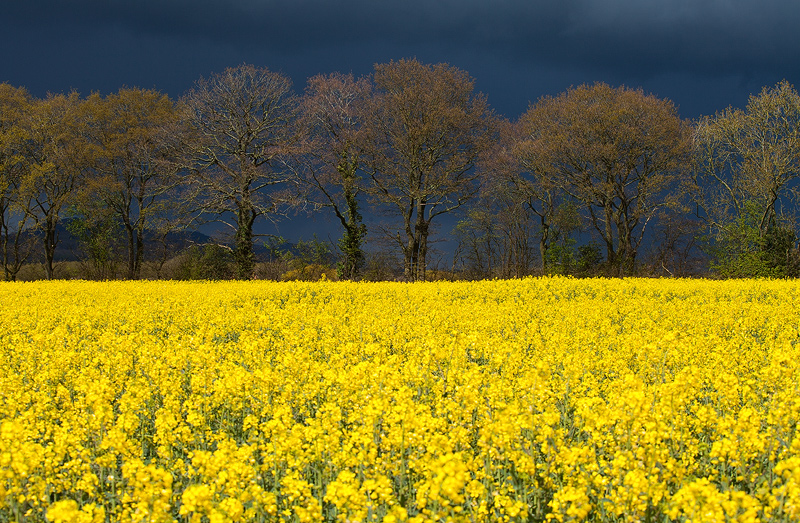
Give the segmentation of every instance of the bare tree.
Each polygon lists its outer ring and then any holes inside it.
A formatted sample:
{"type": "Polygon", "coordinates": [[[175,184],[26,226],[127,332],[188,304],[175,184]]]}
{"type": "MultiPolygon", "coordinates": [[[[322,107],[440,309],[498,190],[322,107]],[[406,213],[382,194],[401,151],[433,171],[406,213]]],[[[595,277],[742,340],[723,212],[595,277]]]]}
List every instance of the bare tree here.
{"type": "Polygon", "coordinates": [[[300,124],[303,141],[298,149],[300,154],[296,163],[300,182],[307,189],[304,201],[310,203],[313,209],[330,208],[341,224],[344,232],[338,244],[344,256],[339,265],[339,276],[343,279],[353,279],[358,276],[365,262],[363,247],[366,231],[360,211],[359,195],[363,184],[360,177],[362,157],[362,131],[366,108],[371,92],[371,84],[367,78],[356,79],[351,75],[335,73],[328,75],[318,75],[309,79],[305,94],[302,99],[300,124]]]}
{"type": "Polygon", "coordinates": [[[507,273],[511,276],[521,276],[531,273],[531,243],[536,242],[539,256],[539,271],[545,274],[550,246],[574,228],[573,224],[564,222],[565,193],[551,178],[541,175],[530,161],[531,155],[528,150],[530,146],[528,122],[523,119],[515,124],[503,120],[499,137],[487,168],[482,199],[492,204],[496,221],[501,224],[507,239],[507,273]]]}
{"type": "Polygon", "coordinates": [[[528,197],[520,187],[520,165],[512,154],[514,143],[513,125],[505,119],[498,120],[498,139],[493,145],[492,151],[483,167],[480,196],[470,206],[465,218],[460,221],[454,231],[460,242],[459,246],[473,276],[520,277],[531,273],[531,246],[534,233],[528,197]]]}
{"type": "Polygon", "coordinates": [[[235,238],[234,256],[239,278],[252,278],[254,269],[254,223],[258,217],[275,215],[280,202],[273,190],[289,178],[280,160],[293,140],[292,123],[297,111],[297,103],[291,89],[291,81],[284,75],[250,65],[242,65],[200,80],[181,100],[183,130],[174,146],[179,166],[189,171],[186,180],[190,196],[197,204],[197,209],[231,228],[235,238]]]}
{"type": "Polygon", "coordinates": [[[677,205],[682,178],[687,174],[689,143],[689,128],[679,117],[673,103],[642,92],[622,87],[614,89],[603,83],[573,88],[555,97],[544,97],[521,118],[527,137],[523,160],[528,169],[550,185],[559,187],[583,207],[588,222],[605,244],[608,269],[618,275],[631,274],[647,226],[662,208],[677,205]]]}
{"type": "Polygon", "coordinates": [[[425,279],[429,237],[432,221],[438,216],[456,210],[475,196],[479,187],[479,174],[476,168],[481,158],[489,149],[493,139],[494,118],[483,95],[474,93],[474,83],[467,73],[447,64],[427,65],[412,59],[375,65],[374,79],[376,90],[366,128],[365,157],[371,177],[370,193],[403,221],[395,238],[404,253],[404,277],[410,281],[425,279]]]}

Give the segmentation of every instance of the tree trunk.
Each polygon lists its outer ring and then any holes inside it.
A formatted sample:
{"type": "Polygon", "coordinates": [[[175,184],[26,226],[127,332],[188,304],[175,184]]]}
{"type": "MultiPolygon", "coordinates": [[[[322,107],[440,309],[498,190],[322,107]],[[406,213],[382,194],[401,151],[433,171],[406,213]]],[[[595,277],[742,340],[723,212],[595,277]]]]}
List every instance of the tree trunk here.
{"type": "MultiPolygon", "coordinates": [[[[22,227],[20,227],[16,230],[13,246],[13,263],[6,265],[6,277],[7,281],[16,281],[17,275],[21,267],[24,260],[23,256],[20,252],[20,243],[23,232],[22,227]]],[[[5,260],[8,260],[7,255],[5,260]]]]}
{"type": "MultiPolygon", "coordinates": [[[[405,281],[414,281],[416,266],[415,264],[417,252],[417,238],[411,226],[411,222],[414,206],[412,200],[412,204],[404,215],[404,227],[406,235],[405,246],[403,247],[404,259],[404,277],[405,281]]],[[[401,238],[398,232],[398,240],[401,238]]]]}
{"type": "Polygon", "coordinates": [[[406,281],[414,281],[416,271],[417,253],[417,242],[413,233],[407,235],[407,243],[404,249],[404,277],[406,281]]]}
{"type": "Polygon", "coordinates": [[[633,244],[633,237],[632,232],[627,220],[623,219],[621,223],[617,226],[619,233],[619,260],[620,264],[619,271],[619,276],[625,276],[632,275],[634,271],[635,257],[635,250],[633,244]]]}
{"type": "Polygon", "coordinates": [[[128,219],[124,219],[124,224],[128,242],[128,262],[127,279],[135,279],[135,230],[128,219]]]}
{"type": "Polygon", "coordinates": [[[6,210],[9,206],[4,198],[0,198],[0,250],[2,251],[4,274],[5,281],[11,281],[11,273],[9,269],[9,262],[8,245],[9,241],[8,236],[8,225],[6,222],[5,216],[6,210]]]}
{"type": "Polygon", "coordinates": [[[547,222],[546,218],[544,214],[540,215],[541,225],[541,229],[539,245],[539,249],[540,253],[541,261],[540,267],[542,275],[546,274],[546,257],[548,248],[549,234],[549,226],[547,222]]]}
{"type": "Polygon", "coordinates": [[[414,234],[416,242],[416,261],[413,276],[415,281],[425,281],[425,277],[427,250],[428,224],[425,218],[426,203],[421,201],[417,206],[416,213],[417,222],[414,229],[414,234]]]}
{"type": "Polygon", "coordinates": [[[57,221],[57,217],[47,216],[45,220],[45,235],[44,239],[45,261],[45,271],[47,280],[53,280],[54,270],[54,259],[55,249],[58,241],[56,229],[57,221]]]}
{"type": "Polygon", "coordinates": [[[136,247],[133,271],[133,278],[138,280],[141,276],[141,272],[144,255],[144,231],[146,223],[146,216],[142,214],[145,207],[145,189],[144,182],[141,182],[138,194],[134,197],[137,203],[138,217],[135,228],[136,234],[136,247]]]}
{"type": "Polygon", "coordinates": [[[417,281],[426,281],[427,251],[427,241],[428,237],[427,230],[427,223],[426,223],[420,235],[419,244],[419,251],[416,277],[417,281]]]}
{"type": "MultiPolygon", "coordinates": [[[[363,265],[364,257],[362,246],[366,228],[362,223],[362,217],[359,211],[356,193],[347,185],[343,192],[346,207],[344,215],[339,210],[338,205],[334,204],[334,210],[344,229],[343,237],[339,240],[339,245],[343,253],[344,257],[340,267],[340,278],[351,280],[356,279],[363,265]]],[[[355,178],[353,173],[349,178],[355,178]]]]}
{"type": "Polygon", "coordinates": [[[143,224],[137,228],[136,241],[136,253],[134,265],[133,275],[133,279],[140,279],[141,275],[141,270],[143,258],[144,247],[143,228],[143,224]]]}
{"type": "Polygon", "coordinates": [[[604,209],[605,215],[605,228],[604,241],[606,245],[607,257],[606,263],[608,268],[609,274],[615,274],[618,270],[618,260],[617,251],[614,242],[612,220],[612,210],[610,205],[606,205],[604,209]]]}
{"type": "Polygon", "coordinates": [[[2,260],[4,271],[4,277],[5,281],[15,281],[24,261],[28,258],[30,251],[26,248],[25,253],[21,252],[21,244],[23,240],[24,228],[25,219],[17,224],[16,232],[10,231],[9,216],[7,219],[5,213],[8,209],[8,201],[4,202],[0,198],[0,242],[2,253],[2,260]]]}
{"type": "Polygon", "coordinates": [[[237,220],[237,228],[235,240],[235,258],[238,278],[243,280],[252,279],[254,271],[253,232],[253,226],[257,213],[253,206],[245,203],[239,204],[237,220]]]}

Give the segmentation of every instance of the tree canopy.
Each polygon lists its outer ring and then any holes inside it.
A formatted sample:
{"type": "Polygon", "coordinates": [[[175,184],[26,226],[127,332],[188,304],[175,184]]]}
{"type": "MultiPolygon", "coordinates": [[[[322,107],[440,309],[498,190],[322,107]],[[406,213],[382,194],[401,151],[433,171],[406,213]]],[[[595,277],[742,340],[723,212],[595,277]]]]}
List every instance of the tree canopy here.
{"type": "Polygon", "coordinates": [[[234,234],[234,253],[239,278],[252,278],[254,268],[253,229],[256,218],[277,212],[280,201],[275,192],[266,190],[287,181],[287,173],[281,168],[280,157],[288,153],[288,147],[293,138],[291,123],[297,111],[297,101],[288,78],[282,74],[249,65],[242,65],[200,80],[180,101],[181,122],[180,137],[176,149],[179,166],[189,171],[186,181],[198,210],[229,226],[234,234]]]}
{"type": "Polygon", "coordinates": [[[412,58],[376,64],[372,74],[361,78],[339,73],[312,76],[302,94],[296,94],[286,75],[244,63],[201,79],[177,101],[155,90],[125,88],[107,95],[52,94],[39,100],[23,89],[0,83],[0,248],[5,279],[16,279],[23,267],[40,263],[46,278],[57,277],[57,253],[66,228],[79,243],[70,247],[99,268],[89,276],[139,278],[159,247],[159,266],[183,255],[182,269],[170,273],[242,278],[320,275],[336,257],[339,279],[390,278],[417,281],[438,277],[520,277],[532,274],[651,275],[797,276],[800,272],[796,216],[800,184],[800,96],[785,80],[751,97],[745,108],[730,108],[692,122],[681,119],[673,102],[637,89],[600,83],[575,87],[534,102],[515,122],[496,115],[467,72],[446,63],[426,64],[412,58]],[[338,241],[314,239],[292,244],[264,231],[263,224],[287,219],[291,213],[326,214],[342,230],[338,241]],[[176,230],[191,235],[200,225],[219,223],[228,231],[181,254],[173,249],[176,230]],[[451,241],[452,265],[444,272],[432,245],[443,238],[451,241]],[[281,263],[293,257],[307,261],[279,271],[259,269],[264,263],[281,263]],[[261,255],[256,239],[266,235],[261,255]]]}
{"type": "Polygon", "coordinates": [[[647,227],[660,210],[675,204],[681,177],[688,173],[686,166],[688,158],[688,126],[679,117],[674,104],[641,91],[623,87],[613,88],[603,83],[573,88],[555,97],[545,97],[531,107],[521,120],[526,140],[518,146],[521,162],[542,188],[558,187],[582,207],[588,223],[605,245],[607,266],[616,274],[631,274],[647,227]]]}

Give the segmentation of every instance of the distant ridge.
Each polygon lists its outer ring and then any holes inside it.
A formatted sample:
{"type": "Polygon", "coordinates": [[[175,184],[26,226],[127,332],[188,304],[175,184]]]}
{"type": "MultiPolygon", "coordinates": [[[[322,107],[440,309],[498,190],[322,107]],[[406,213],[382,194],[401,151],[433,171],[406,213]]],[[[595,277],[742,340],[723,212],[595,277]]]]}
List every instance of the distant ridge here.
{"type": "MultiPolygon", "coordinates": [[[[166,234],[163,238],[155,233],[150,229],[145,229],[144,234],[145,239],[144,258],[148,261],[163,257],[166,249],[166,258],[170,258],[178,255],[192,246],[200,246],[210,244],[215,244],[233,248],[232,243],[220,240],[201,232],[194,230],[173,231],[166,234]]],[[[78,261],[86,258],[85,248],[80,240],[70,229],[71,218],[66,218],[59,220],[56,229],[57,236],[59,240],[55,252],[54,261],[78,261]]],[[[34,239],[34,254],[30,260],[39,261],[43,260],[42,231],[34,229],[30,229],[23,234],[23,240],[34,239]]],[[[127,236],[123,233],[115,237],[117,254],[121,257],[127,256],[127,236]]],[[[297,253],[296,245],[290,242],[283,242],[274,246],[273,251],[297,253]]],[[[263,255],[271,252],[263,243],[256,240],[253,247],[256,255],[263,255]]]]}

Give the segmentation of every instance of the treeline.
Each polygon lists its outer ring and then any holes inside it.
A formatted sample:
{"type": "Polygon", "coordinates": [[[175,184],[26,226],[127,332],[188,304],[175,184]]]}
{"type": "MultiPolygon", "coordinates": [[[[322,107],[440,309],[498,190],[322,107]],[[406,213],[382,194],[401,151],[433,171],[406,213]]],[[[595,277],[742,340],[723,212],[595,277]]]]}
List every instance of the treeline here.
{"type": "Polygon", "coordinates": [[[786,81],[762,90],[744,109],[731,108],[696,121],[681,119],[674,104],[638,90],[599,83],[570,89],[556,97],[543,97],[515,122],[494,113],[467,73],[449,65],[402,60],[376,65],[373,74],[362,78],[337,73],[310,78],[302,95],[294,92],[288,77],[246,64],[200,80],[177,101],[157,91],[132,88],[108,95],[51,94],[40,100],[23,89],[0,83],[0,246],[5,280],[15,280],[26,265],[41,264],[45,278],[53,278],[62,223],[80,243],[84,260],[96,267],[121,266],[121,270],[95,272],[103,277],[141,278],[146,260],[180,258],[179,277],[318,277],[323,273],[345,279],[401,278],[408,281],[442,278],[518,277],[532,274],[796,277],[800,271],[795,214],[800,168],[800,96],[786,81]],[[277,252],[275,238],[258,239],[258,221],[286,219],[299,212],[328,212],[342,227],[337,244],[304,243],[308,257],[290,249],[277,252]],[[167,238],[213,221],[227,226],[229,237],[181,253],[169,250],[167,238]],[[435,256],[434,239],[443,235],[456,241],[455,253],[446,262],[435,256]],[[363,216],[369,211],[376,218],[368,231],[363,216]],[[457,222],[452,231],[435,228],[457,222]]]}

